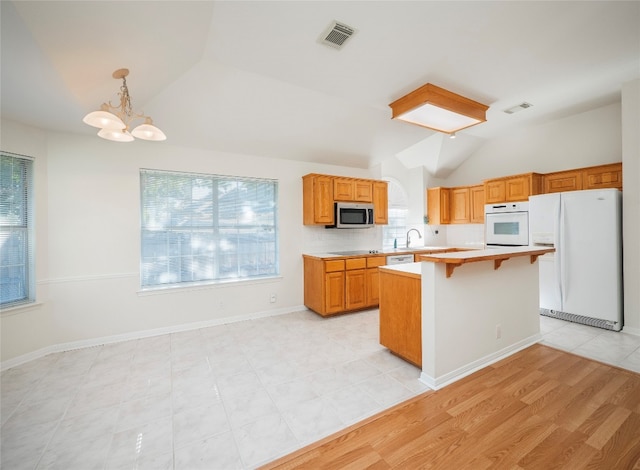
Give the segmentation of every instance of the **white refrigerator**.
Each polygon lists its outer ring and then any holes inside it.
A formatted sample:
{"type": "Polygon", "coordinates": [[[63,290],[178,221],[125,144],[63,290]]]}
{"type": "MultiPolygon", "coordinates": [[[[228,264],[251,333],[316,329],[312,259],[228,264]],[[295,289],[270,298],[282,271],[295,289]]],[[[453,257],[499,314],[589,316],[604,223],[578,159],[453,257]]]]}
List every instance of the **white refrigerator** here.
{"type": "Polygon", "coordinates": [[[623,325],[622,276],[621,195],[618,189],[602,189],[565,192],[531,196],[529,200],[529,221],[530,241],[531,245],[553,245],[556,252],[539,257],[540,312],[545,315],[617,331],[621,330],[623,325]]]}

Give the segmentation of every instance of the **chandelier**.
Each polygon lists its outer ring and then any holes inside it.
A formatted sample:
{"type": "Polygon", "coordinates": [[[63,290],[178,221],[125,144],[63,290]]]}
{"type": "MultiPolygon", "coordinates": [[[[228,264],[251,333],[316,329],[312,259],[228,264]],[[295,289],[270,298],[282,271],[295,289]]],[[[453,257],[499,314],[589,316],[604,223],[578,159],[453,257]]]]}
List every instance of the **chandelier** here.
{"type": "Polygon", "coordinates": [[[83,118],[83,122],[91,126],[101,129],[97,135],[102,138],[113,141],[120,142],[130,142],[137,138],[145,140],[158,141],[166,140],[166,135],[158,128],[154,126],[151,118],[141,113],[133,113],[131,106],[131,101],[126,82],[126,77],[129,73],[129,69],[123,68],[115,71],[112,75],[114,79],[122,79],[123,83],[118,94],[120,98],[120,102],[118,106],[113,106],[111,102],[102,104],[99,111],[94,111],[89,113],[83,118]],[[131,126],[134,120],[144,120],[144,122],[131,130],[131,126]]]}

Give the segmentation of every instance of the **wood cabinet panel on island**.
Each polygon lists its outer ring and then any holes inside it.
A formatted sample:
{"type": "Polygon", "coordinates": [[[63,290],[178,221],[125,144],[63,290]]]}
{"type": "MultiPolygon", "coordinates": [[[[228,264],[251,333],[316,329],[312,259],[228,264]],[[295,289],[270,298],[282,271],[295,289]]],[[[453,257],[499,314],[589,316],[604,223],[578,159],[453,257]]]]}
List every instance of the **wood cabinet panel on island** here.
{"type": "Polygon", "coordinates": [[[393,353],[419,367],[422,365],[422,360],[421,279],[420,274],[400,273],[380,270],[380,344],[386,347],[393,353]]]}

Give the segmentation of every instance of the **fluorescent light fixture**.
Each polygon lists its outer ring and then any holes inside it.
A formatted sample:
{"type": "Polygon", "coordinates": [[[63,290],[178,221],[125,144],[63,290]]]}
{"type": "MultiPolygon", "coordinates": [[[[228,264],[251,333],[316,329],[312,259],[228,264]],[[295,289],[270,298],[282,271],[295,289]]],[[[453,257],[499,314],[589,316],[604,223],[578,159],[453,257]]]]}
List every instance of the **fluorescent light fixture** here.
{"type": "Polygon", "coordinates": [[[392,110],[392,119],[396,119],[448,134],[452,134],[458,131],[486,121],[486,112],[489,107],[485,105],[451,92],[432,84],[427,84],[400,98],[389,105],[392,110]]]}
{"type": "Polygon", "coordinates": [[[118,142],[131,142],[137,138],[145,140],[160,141],[166,140],[166,135],[158,128],[154,126],[151,118],[141,113],[132,113],[131,101],[126,81],[126,77],[129,73],[128,69],[124,68],[117,70],[112,74],[113,78],[123,80],[119,95],[120,99],[118,106],[113,106],[111,102],[102,104],[99,111],[94,111],[89,113],[83,118],[83,122],[91,126],[99,128],[98,136],[105,139],[118,142]],[[136,127],[129,133],[131,123],[137,119],[144,119],[144,123],[136,127]]]}

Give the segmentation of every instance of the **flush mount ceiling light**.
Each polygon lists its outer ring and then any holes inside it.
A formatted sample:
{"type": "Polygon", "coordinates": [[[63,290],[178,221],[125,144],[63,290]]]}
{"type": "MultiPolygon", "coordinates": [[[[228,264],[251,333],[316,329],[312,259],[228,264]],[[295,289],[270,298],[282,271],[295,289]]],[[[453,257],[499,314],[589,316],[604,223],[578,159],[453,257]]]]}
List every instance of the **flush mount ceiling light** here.
{"type": "Polygon", "coordinates": [[[429,83],[389,104],[392,110],[392,119],[397,119],[448,134],[453,134],[458,131],[486,121],[486,112],[489,107],[429,83]]]}
{"type": "Polygon", "coordinates": [[[89,113],[83,118],[83,122],[91,126],[101,129],[98,133],[98,137],[118,142],[130,142],[137,138],[145,140],[158,141],[162,141],[166,140],[166,135],[158,128],[154,126],[151,118],[141,113],[133,113],[131,107],[131,101],[126,82],[126,77],[129,73],[129,69],[123,68],[115,71],[112,75],[114,79],[122,79],[123,83],[118,94],[120,98],[120,102],[118,106],[113,106],[111,102],[102,104],[100,110],[89,113]],[[133,121],[139,119],[144,119],[143,123],[134,128],[130,132],[130,127],[133,121]]]}

